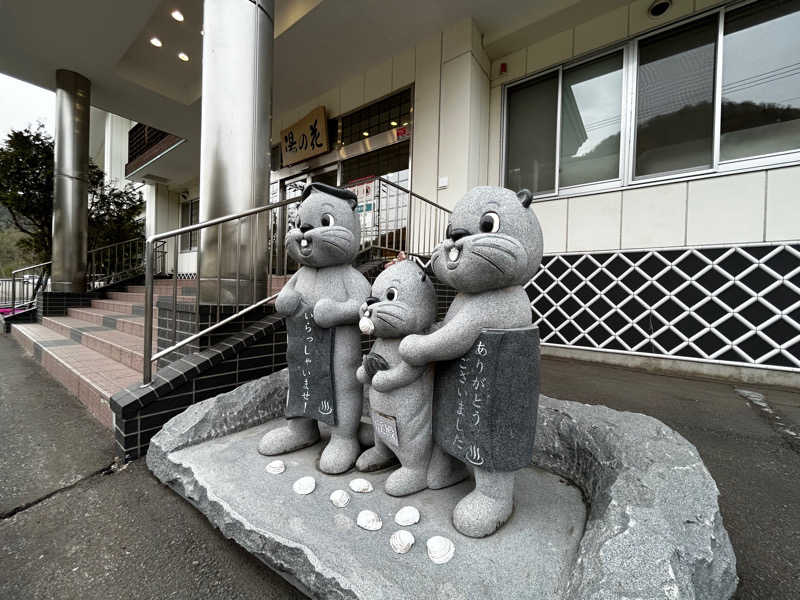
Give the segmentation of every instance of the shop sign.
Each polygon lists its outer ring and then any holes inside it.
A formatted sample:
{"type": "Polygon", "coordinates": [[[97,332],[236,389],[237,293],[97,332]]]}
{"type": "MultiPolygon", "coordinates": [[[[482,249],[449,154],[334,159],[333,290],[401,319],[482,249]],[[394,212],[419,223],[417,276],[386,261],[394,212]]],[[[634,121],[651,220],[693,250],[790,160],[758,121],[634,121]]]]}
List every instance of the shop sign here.
{"type": "Polygon", "coordinates": [[[300,162],[329,151],[329,141],[327,127],[327,119],[325,106],[319,106],[291,126],[281,131],[282,159],[282,166],[285,167],[300,162]]]}

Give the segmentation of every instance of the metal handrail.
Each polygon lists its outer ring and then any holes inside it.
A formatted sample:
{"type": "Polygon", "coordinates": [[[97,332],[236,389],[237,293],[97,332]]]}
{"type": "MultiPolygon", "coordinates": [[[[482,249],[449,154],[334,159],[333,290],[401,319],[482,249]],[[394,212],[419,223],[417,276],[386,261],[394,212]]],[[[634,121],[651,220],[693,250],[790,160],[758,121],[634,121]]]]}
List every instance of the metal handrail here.
{"type": "MultiPolygon", "coordinates": [[[[34,265],[28,266],[12,271],[11,276],[11,315],[15,314],[18,307],[16,303],[16,274],[27,271],[42,268],[43,270],[36,285],[34,287],[34,291],[46,281],[44,267],[52,265],[52,260],[34,265]]],[[[25,302],[22,302],[19,306],[29,305],[33,302],[33,298],[25,302]]],[[[24,285],[23,283],[23,294],[24,292],[24,285]]]]}
{"type": "MultiPolygon", "coordinates": [[[[243,219],[298,203],[298,198],[292,198],[182,227],[148,236],[145,243],[145,287],[143,373],[143,386],[152,382],[152,363],[168,355],[249,312],[274,300],[278,294],[256,301],[220,321],[220,272],[217,273],[217,323],[182,340],[177,341],[177,307],[178,241],[180,236],[237,220],[240,228],[243,219]],[[173,258],[172,304],[173,309],[171,346],[153,354],[153,318],[154,301],[153,246],[159,242],[166,244],[168,239],[176,240],[173,258]]],[[[362,247],[366,241],[371,248],[393,251],[405,250],[413,254],[423,246],[430,250],[432,241],[438,242],[444,229],[443,223],[451,211],[399,185],[381,177],[372,178],[376,194],[377,235],[373,237],[371,230],[362,230],[362,247]],[[381,232],[381,194],[388,186],[408,196],[408,202],[386,209],[395,211],[394,228],[381,232]],[[414,248],[410,246],[411,207],[412,200],[420,202],[416,205],[421,215],[431,218],[423,245],[414,248]]],[[[267,290],[271,291],[273,247],[269,247],[267,272],[267,290]]],[[[237,294],[235,305],[237,309],[241,306],[238,296],[239,284],[239,275],[237,270],[237,294]]],[[[267,237],[272,241],[272,218],[267,223],[268,228],[267,237]]],[[[199,316],[199,280],[195,305],[199,316]]],[[[221,231],[217,239],[219,253],[221,250],[221,231]]],[[[236,252],[241,252],[238,242],[236,252]]],[[[388,196],[384,201],[389,202],[388,196]]]]}
{"type": "MultiPolygon", "coordinates": [[[[148,237],[145,244],[145,295],[144,318],[143,379],[143,386],[152,381],[152,364],[154,360],[180,348],[223,324],[227,323],[274,298],[270,297],[256,302],[204,330],[178,342],[177,337],[177,317],[175,313],[177,305],[177,277],[178,261],[177,242],[173,254],[173,280],[172,293],[173,309],[172,346],[153,355],[152,351],[153,335],[153,291],[154,287],[153,268],[153,249],[155,243],[172,238],[178,240],[182,235],[270,211],[295,203],[293,199],[252,208],[238,213],[215,218],[199,223],[182,227],[166,232],[154,234],[148,237]]],[[[199,278],[195,305],[199,313],[199,278]]],[[[237,308],[239,283],[237,274],[237,308]]],[[[219,318],[219,303],[216,317],[219,318]]],[[[267,275],[271,280],[271,270],[267,275]]],[[[221,243],[220,235],[217,243],[221,243]]],[[[220,278],[218,273],[218,288],[220,278]]]]}
{"type": "MultiPolygon", "coordinates": [[[[171,346],[160,351],[150,357],[149,360],[150,364],[155,361],[202,337],[242,316],[247,313],[276,299],[279,294],[275,294],[248,306],[234,314],[176,343],[171,346]]],[[[145,381],[141,387],[146,387],[151,382],[145,381]]]]}

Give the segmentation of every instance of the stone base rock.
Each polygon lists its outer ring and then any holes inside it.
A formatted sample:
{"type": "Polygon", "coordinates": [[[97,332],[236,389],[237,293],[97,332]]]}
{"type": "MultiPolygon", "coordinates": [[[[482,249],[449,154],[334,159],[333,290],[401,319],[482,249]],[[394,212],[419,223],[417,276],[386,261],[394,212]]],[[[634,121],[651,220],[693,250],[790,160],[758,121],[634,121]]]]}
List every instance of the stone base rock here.
{"type": "Polygon", "coordinates": [[[271,460],[256,453],[259,436],[278,423],[269,421],[282,414],[288,380],[285,370],[198,404],[171,420],[152,440],[146,462],[156,476],[197,507],[223,532],[313,597],[342,598],[474,597],[599,599],[626,598],[723,600],[731,597],[736,588],[735,556],[718,510],[716,486],[693,445],[659,421],[646,416],[541,397],[533,466],[520,472],[515,511],[508,523],[494,535],[478,541],[456,533],[448,519],[453,506],[472,486],[466,482],[447,490],[427,491],[404,498],[390,498],[380,491],[388,473],[325,475],[313,468],[321,446],[283,456],[288,468],[282,475],[268,475],[263,468],[271,460]],[[412,551],[402,556],[391,553],[388,537],[398,529],[391,517],[397,509],[410,503],[420,509],[422,521],[409,529],[417,539],[412,551]],[[345,509],[334,509],[327,496],[356,477],[371,479],[376,491],[356,496],[345,509]],[[425,555],[425,540],[432,535],[443,535],[455,541],[456,555],[447,565],[433,565],[425,555]],[[364,508],[376,511],[383,518],[383,530],[368,533],[355,526],[355,516],[364,508]],[[318,487],[310,496],[298,496],[291,491],[292,482],[304,475],[313,475],[318,487]],[[586,523],[579,492],[552,473],[576,483],[590,508],[586,523]]]}

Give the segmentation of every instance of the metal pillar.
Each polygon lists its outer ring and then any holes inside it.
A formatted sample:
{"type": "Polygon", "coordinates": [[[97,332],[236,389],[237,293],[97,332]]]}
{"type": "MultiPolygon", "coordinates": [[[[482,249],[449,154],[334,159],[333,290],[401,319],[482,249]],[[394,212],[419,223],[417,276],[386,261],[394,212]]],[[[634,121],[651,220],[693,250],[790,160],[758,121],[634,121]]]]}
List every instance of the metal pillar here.
{"type": "Polygon", "coordinates": [[[85,291],[87,259],[89,129],[91,84],[89,80],[77,73],[59,69],[56,73],[56,104],[54,170],[54,189],[52,239],[52,291],[80,293],[85,291]]]}
{"type": "MultiPolygon", "coordinates": [[[[200,187],[200,222],[267,204],[270,168],[271,102],[274,0],[204,0],[204,14],[200,187]]],[[[265,297],[266,237],[267,225],[265,215],[205,229],[201,232],[198,262],[199,298],[202,304],[235,304],[237,297],[242,305],[265,297]]]]}

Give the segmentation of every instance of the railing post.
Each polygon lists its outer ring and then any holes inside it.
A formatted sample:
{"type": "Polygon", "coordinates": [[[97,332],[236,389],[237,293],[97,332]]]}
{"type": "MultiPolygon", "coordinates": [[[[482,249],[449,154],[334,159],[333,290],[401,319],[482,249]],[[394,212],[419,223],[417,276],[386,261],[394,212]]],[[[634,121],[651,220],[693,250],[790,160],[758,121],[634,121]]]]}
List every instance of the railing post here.
{"type": "Polygon", "coordinates": [[[152,366],[151,362],[153,333],[153,243],[147,239],[145,249],[145,298],[144,331],[143,365],[143,385],[150,384],[152,377],[152,366]]]}
{"type": "Polygon", "coordinates": [[[15,274],[12,270],[11,279],[11,285],[12,289],[11,294],[11,315],[14,315],[16,311],[16,291],[15,278],[15,274]]]}

